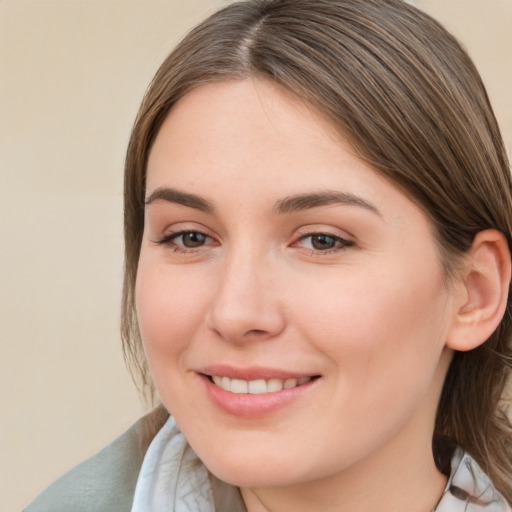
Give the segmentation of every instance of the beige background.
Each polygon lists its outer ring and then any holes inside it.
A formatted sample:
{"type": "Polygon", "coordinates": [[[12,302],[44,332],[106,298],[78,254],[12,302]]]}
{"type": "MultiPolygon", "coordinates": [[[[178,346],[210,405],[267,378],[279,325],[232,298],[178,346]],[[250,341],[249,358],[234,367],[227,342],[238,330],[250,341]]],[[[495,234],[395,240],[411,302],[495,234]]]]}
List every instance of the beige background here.
{"type": "MultiPolygon", "coordinates": [[[[122,166],[128,136],[139,102],[151,76],[177,39],[208,10],[222,4],[222,0],[138,1],[54,1],[0,0],[0,512],[16,511],[66,469],[97,450],[124,429],[145,410],[123,366],[118,330],[122,259],[122,166]]],[[[484,76],[509,148],[512,144],[512,0],[416,0],[418,4],[444,22],[467,46],[484,76]]]]}

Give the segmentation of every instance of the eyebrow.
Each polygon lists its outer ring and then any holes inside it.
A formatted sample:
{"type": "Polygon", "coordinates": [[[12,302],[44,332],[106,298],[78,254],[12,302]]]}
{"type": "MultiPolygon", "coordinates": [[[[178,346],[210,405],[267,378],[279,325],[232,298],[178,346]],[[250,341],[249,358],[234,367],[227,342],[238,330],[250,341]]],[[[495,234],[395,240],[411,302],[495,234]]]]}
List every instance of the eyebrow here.
{"type": "Polygon", "coordinates": [[[274,211],[279,214],[284,214],[301,211],[318,207],[336,204],[355,206],[361,207],[370,211],[382,217],[382,215],[378,208],[370,202],[356,195],[350,193],[335,191],[322,191],[316,193],[296,195],[287,197],[276,202],[274,207],[274,211]]]}
{"type": "MultiPolygon", "coordinates": [[[[318,207],[336,204],[356,206],[364,208],[380,216],[381,214],[377,207],[368,201],[354,194],[350,193],[335,191],[322,191],[319,192],[289,196],[277,201],[274,207],[274,212],[278,214],[284,214],[302,211],[318,207]]],[[[214,209],[213,204],[201,197],[194,194],[183,192],[173,188],[161,187],[157,187],[145,201],[145,205],[149,205],[159,200],[181,205],[208,213],[213,213],[214,209]]]]}
{"type": "Polygon", "coordinates": [[[145,205],[147,206],[159,200],[182,205],[187,207],[196,209],[208,213],[212,213],[214,209],[213,205],[208,201],[194,194],[186,193],[173,188],[161,187],[157,187],[145,201],[145,205]]]}

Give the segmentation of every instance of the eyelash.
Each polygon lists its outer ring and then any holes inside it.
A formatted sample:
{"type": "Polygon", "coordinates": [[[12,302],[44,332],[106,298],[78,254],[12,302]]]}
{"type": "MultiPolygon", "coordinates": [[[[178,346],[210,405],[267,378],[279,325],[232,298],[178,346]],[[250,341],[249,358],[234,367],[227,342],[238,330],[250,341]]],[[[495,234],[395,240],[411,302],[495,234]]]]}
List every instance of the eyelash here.
{"type": "Polygon", "coordinates": [[[178,245],[175,240],[186,235],[198,235],[206,240],[213,240],[213,238],[206,234],[202,232],[193,230],[183,230],[162,237],[154,241],[157,245],[168,246],[174,251],[178,253],[191,253],[196,252],[202,248],[206,244],[202,244],[197,247],[187,247],[182,243],[178,245]]]}
{"type": "Polygon", "coordinates": [[[348,240],[336,235],[326,232],[315,232],[313,233],[308,233],[301,236],[299,238],[292,246],[297,244],[305,240],[310,239],[312,243],[314,237],[323,237],[331,240],[336,245],[331,248],[321,250],[313,247],[309,248],[304,247],[304,249],[308,251],[310,255],[316,256],[319,255],[323,255],[340,252],[346,249],[355,245],[352,241],[348,240]]]}
{"type": "MultiPolygon", "coordinates": [[[[168,246],[175,252],[180,253],[193,253],[198,251],[206,245],[208,240],[213,241],[212,237],[200,231],[188,230],[182,230],[162,237],[154,241],[157,245],[168,246]],[[176,243],[176,240],[187,235],[193,235],[204,238],[204,242],[196,247],[186,247],[182,240],[180,244],[176,243]]],[[[348,240],[336,235],[326,232],[315,232],[311,233],[306,233],[300,236],[295,242],[291,244],[291,247],[295,247],[306,240],[311,239],[312,246],[314,237],[328,239],[336,246],[325,249],[320,249],[313,247],[302,247],[303,250],[307,251],[310,256],[320,256],[339,252],[355,245],[352,241],[348,240]]]]}

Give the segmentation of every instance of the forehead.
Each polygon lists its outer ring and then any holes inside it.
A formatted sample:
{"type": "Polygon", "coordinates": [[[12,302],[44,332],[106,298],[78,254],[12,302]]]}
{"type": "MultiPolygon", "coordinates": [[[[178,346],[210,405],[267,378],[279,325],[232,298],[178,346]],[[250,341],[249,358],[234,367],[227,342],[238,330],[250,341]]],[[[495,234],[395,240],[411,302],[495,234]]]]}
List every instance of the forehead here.
{"type": "Polygon", "coordinates": [[[327,137],[340,144],[345,143],[336,133],[327,119],[306,102],[299,99],[292,93],[281,87],[264,80],[249,78],[242,80],[234,80],[211,83],[194,88],[176,103],[168,115],[160,131],[165,130],[172,131],[168,125],[179,125],[179,135],[191,135],[201,138],[200,142],[214,141],[218,146],[224,136],[226,146],[244,142],[244,135],[250,133],[252,146],[264,143],[265,147],[272,147],[270,137],[280,146],[286,139],[287,144],[298,145],[305,139],[310,141],[316,139],[320,140],[327,137]]]}
{"type": "Polygon", "coordinates": [[[301,168],[309,166],[311,178],[319,179],[314,170],[326,160],[336,161],[340,167],[347,158],[355,162],[350,146],[335,130],[328,119],[308,104],[282,88],[261,80],[245,79],[247,80],[212,83],[195,88],[178,101],[169,114],[161,127],[151,150],[148,163],[148,188],[156,173],[172,172],[177,179],[181,165],[186,165],[191,180],[196,170],[205,180],[215,170],[215,177],[220,180],[236,168],[246,177],[258,166],[259,175],[265,168],[275,181],[297,169],[297,162],[302,162],[301,168]]]}

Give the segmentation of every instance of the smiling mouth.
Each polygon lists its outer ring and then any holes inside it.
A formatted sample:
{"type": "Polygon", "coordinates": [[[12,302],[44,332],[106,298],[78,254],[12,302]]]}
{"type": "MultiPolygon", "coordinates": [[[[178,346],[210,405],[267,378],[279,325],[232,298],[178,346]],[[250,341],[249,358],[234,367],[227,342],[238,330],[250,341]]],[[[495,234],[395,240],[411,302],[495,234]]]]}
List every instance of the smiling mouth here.
{"type": "Polygon", "coordinates": [[[210,382],[224,390],[236,394],[260,394],[273,393],[302,386],[320,377],[318,376],[308,376],[297,378],[279,379],[275,378],[267,379],[247,380],[231,378],[224,376],[210,375],[206,375],[210,382]]]}

